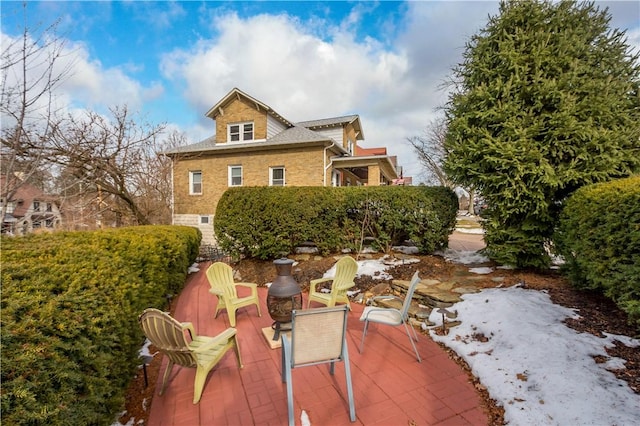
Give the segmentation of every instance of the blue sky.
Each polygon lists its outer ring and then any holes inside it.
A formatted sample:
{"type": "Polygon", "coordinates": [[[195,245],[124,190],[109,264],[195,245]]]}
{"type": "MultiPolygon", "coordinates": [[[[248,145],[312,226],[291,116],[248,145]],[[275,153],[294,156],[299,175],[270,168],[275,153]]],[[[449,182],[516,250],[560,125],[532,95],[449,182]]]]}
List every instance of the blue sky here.
{"type": "MultiPolygon", "coordinates": [[[[364,147],[387,146],[390,155],[397,155],[407,174],[420,179],[421,168],[405,138],[421,134],[446,100],[447,92],[443,86],[453,66],[460,62],[465,42],[486,24],[488,15],[495,15],[499,9],[497,1],[349,1],[260,1],[106,2],[29,1],[26,8],[27,26],[34,32],[59,20],[56,33],[65,41],[66,54],[64,60],[73,64],[72,73],[58,89],[67,110],[78,111],[87,108],[102,112],[115,105],[126,105],[153,123],[166,123],[169,128],[184,132],[192,143],[213,135],[214,123],[203,115],[234,86],[268,105],[293,122],[351,114],[360,114],[365,137],[364,147]]],[[[597,5],[610,7],[612,26],[628,30],[629,44],[640,50],[640,1],[599,1],[597,5]]],[[[3,1],[1,6],[3,50],[22,31],[24,19],[22,2],[3,1]]]]}

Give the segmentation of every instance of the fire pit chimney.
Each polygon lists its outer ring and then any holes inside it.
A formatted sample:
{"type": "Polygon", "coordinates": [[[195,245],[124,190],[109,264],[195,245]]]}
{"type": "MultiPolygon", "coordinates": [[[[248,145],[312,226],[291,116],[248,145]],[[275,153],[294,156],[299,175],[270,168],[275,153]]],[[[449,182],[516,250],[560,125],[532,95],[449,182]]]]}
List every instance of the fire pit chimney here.
{"type": "Polygon", "coordinates": [[[293,309],[302,309],[302,294],[300,286],[292,276],[291,271],[294,261],[287,258],[282,258],[274,261],[277,271],[277,275],[269,288],[267,296],[267,305],[269,314],[274,321],[272,327],[275,331],[273,340],[279,340],[280,332],[290,330],[290,325],[283,329],[282,325],[291,323],[291,316],[293,309]]]}

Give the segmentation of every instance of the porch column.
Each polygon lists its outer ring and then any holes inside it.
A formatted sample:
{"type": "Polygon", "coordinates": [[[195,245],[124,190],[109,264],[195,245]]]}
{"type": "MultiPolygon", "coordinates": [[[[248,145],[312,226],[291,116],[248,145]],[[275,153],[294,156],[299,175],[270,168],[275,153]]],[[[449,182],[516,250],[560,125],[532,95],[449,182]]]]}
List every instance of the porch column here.
{"type": "Polygon", "coordinates": [[[380,167],[376,164],[377,165],[372,165],[368,166],[368,186],[379,186],[381,181],[380,176],[381,178],[380,171],[380,167]]]}

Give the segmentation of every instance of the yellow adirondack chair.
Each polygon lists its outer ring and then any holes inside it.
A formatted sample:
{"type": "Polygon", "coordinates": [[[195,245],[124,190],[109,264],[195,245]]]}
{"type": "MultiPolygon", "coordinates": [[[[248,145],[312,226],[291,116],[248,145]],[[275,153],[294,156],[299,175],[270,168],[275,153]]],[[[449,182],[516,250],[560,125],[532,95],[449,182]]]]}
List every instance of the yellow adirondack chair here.
{"type": "Polygon", "coordinates": [[[236,329],[229,328],[214,337],[196,336],[192,323],[188,322],[180,323],[168,314],[157,309],[147,308],[139,317],[139,321],[146,336],[157,349],[168,357],[169,361],[165,371],[159,395],[163,394],[170,374],[174,364],[189,368],[196,368],[196,373],[194,385],[194,405],[200,401],[206,379],[209,373],[218,363],[228,350],[234,348],[239,368],[243,368],[236,336],[236,329]]]}
{"type": "Polygon", "coordinates": [[[216,318],[221,309],[226,309],[228,314],[231,326],[235,328],[236,322],[236,310],[242,307],[254,304],[256,305],[259,317],[261,314],[257,290],[257,284],[253,283],[234,282],[233,271],[230,266],[222,262],[215,262],[206,270],[206,275],[210,285],[210,292],[218,297],[218,301],[214,318],[216,318]],[[251,289],[251,295],[244,297],[238,297],[236,286],[243,286],[251,289]]]}
{"type": "Polygon", "coordinates": [[[330,277],[311,280],[307,307],[309,308],[312,300],[323,304],[329,307],[335,306],[337,302],[341,302],[345,303],[350,307],[350,302],[347,294],[347,290],[355,285],[354,281],[358,267],[357,263],[351,256],[345,256],[336,262],[336,272],[334,277],[330,277]],[[324,293],[316,290],[316,285],[328,281],[332,281],[332,285],[330,293],[324,293]]]}

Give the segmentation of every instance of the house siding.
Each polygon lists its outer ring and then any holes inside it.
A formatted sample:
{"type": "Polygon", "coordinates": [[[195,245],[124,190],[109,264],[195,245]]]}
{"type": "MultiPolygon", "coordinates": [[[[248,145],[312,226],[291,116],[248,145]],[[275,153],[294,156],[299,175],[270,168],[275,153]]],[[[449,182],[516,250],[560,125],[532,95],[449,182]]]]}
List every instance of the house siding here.
{"type": "Polygon", "coordinates": [[[243,186],[269,186],[269,167],[284,166],[286,174],[286,186],[323,186],[323,165],[322,161],[323,147],[315,147],[301,148],[297,147],[295,151],[261,151],[242,154],[219,154],[214,157],[201,157],[190,159],[183,159],[178,162],[174,163],[174,185],[176,189],[174,203],[174,213],[178,215],[185,214],[215,214],[215,209],[218,201],[222,195],[228,188],[228,167],[232,165],[241,165],[243,169],[243,186]],[[202,170],[202,194],[196,195],[188,195],[189,181],[189,171],[202,170]]]}
{"type": "Polygon", "coordinates": [[[174,224],[197,227],[202,233],[202,244],[216,244],[213,225],[213,220],[218,202],[222,195],[228,188],[228,166],[233,165],[241,165],[243,169],[243,186],[269,186],[269,167],[285,166],[286,186],[323,186],[323,165],[321,159],[325,148],[317,147],[298,148],[294,151],[264,151],[241,154],[219,154],[215,157],[201,157],[190,159],[183,159],[174,163],[174,224]],[[202,170],[202,194],[196,195],[189,195],[189,171],[202,170]],[[209,215],[211,219],[209,225],[201,225],[199,218],[204,215],[209,215]]]}
{"type": "Polygon", "coordinates": [[[356,132],[353,125],[349,123],[343,130],[344,134],[343,135],[343,148],[347,149],[348,147],[348,140],[351,140],[354,144],[354,150],[357,139],[357,137],[356,132]]]}
{"type": "Polygon", "coordinates": [[[216,116],[216,143],[227,143],[227,125],[230,124],[245,122],[254,122],[254,140],[264,140],[267,136],[267,113],[263,110],[257,111],[254,105],[242,98],[234,100],[223,108],[223,113],[216,116]]]}
{"type": "Polygon", "coordinates": [[[328,129],[316,130],[316,132],[321,134],[335,141],[339,146],[344,147],[345,147],[345,143],[343,137],[343,132],[342,128],[330,128],[332,129],[328,129]]]}
{"type": "Polygon", "coordinates": [[[271,116],[269,114],[267,117],[267,138],[270,138],[278,134],[286,129],[286,126],[282,123],[271,116]]]}
{"type": "MultiPolygon", "coordinates": [[[[213,226],[200,224],[200,216],[207,215],[214,219],[218,201],[229,187],[229,166],[242,166],[242,186],[268,186],[270,182],[270,167],[285,167],[285,186],[331,186],[336,162],[342,180],[337,184],[367,184],[375,186],[380,184],[381,175],[386,169],[380,169],[380,162],[375,159],[367,159],[361,164],[354,158],[344,159],[344,151],[348,151],[348,141],[352,140],[355,155],[358,140],[363,140],[363,135],[355,132],[360,129],[359,118],[355,116],[305,122],[310,126],[308,133],[297,128],[270,108],[235,88],[206,114],[215,120],[215,136],[202,142],[190,150],[184,150],[185,157],[173,156],[173,213],[174,223],[197,227],[203,234],[203,243],[214,243],[213,226]],[[253,122],[254,142],[246,141],[240,144],[227,142],[228,124],[253,122]],[[198,194],[189,194],[189,171],[198,171],[202,173],[202,192],[198,194]],[[365,175],[359,179],[354,172],[360,174],[367,166],[369,180],[365,175]],[[210,149],[210,139],[215,140],[216,148],[210,149]],[[356,120],[356,125],[345,120],[356,120]]],[[[177,150],[169,154],[179,154],[181,150],[177,150]]]]}

